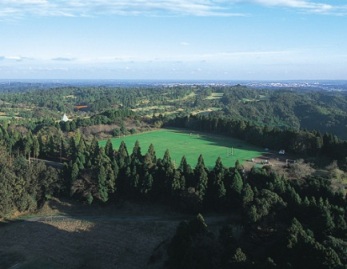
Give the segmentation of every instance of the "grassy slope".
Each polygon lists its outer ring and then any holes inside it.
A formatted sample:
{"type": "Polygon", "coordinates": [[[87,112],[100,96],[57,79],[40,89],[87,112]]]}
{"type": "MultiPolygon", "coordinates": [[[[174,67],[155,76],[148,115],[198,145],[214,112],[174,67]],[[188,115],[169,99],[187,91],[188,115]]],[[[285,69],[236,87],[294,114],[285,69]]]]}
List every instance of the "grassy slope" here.
{"type": "Polygon", "coordinates": [[[37,215],[22,221],[17,221],[7,224],[0,223],[0,268],[35,269],[40,268],[63,269],[74,269],[119,268],[126,269],[145,268],[148,261],[153,251],[161,242],[170,238],[174,232],[179,221],[175,213],[171,213],[166,207],[125,203],[121,206],[109,205],[108,207],[96,205],[90,206],[85,206],[75,202],[63,202],[52,200],[47,202],[42,210],[37,215]],[[63,218],[52,218],[55,214],[63,215],[63,218]],[[149,219],[148,215],[153,217],[149,219]]]}
{"type": "MultiPolygon", "coordinates": [[[[43,207],[34,215],[24,216],[17,220],[8,223],[0,222],[0,268],[33,269],[41,268],[60,269],[95,269],[102,268],[113,269],[164,268],[159,264],[165,259],[166,251],[161,249],[161,255],[157,256],[156,263],[150,266],[146,266],[154,250],[162,243],[170,239],[173,235],[179,222],[183,220],[189,220],[193,216],[185,215],[171,211],[168,207],[146,203],[120,202],[116,204],[102,205],[94,204],[90,206],[66,199],[62,200],[53,198],[45,203],[43,207]]],[[[204,219],[212,231],[219,231],[226,219],[226,215],[214,214],[206,214],[204,219]]]]}
{"type": "MultiPolygon", "coordinates": [[[[139,140],[143,155],[146,152],[150,144],[153,144],[158,158],[162,158],[166,149],[169,149],[171,157],[176,164],[178,166],[183,155],[185,155],[188,162],[195,167],[199,155],[203,154],[206,167],[213,168],[216,160],[220,156],[225,166],[234,166],[236,160],[242,161],[256,157],[261,155],[261,149],[251,146],[240,140],[221,136],[216,136],[203,133],[191,133],[180,130],[161,129],[161,130],[117,138],[112,139],[113,146],[117,150],[122,140],[126,143],[130,155],[135,142],[139,140]],[[232,146],[234,155],[232,156],[227,156],[227,152],[232,152],[232,146]]],[[[104,146],[107,141],[100,141],[100,145],[104,146]]]]}

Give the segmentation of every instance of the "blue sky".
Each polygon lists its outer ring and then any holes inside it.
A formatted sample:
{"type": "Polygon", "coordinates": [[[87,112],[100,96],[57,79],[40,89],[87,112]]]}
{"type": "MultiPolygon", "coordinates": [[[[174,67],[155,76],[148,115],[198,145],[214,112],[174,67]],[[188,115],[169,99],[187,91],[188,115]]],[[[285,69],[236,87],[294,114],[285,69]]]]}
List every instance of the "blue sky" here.
{"type": "Polygon", "coordinates": [[[137,0],[0,0],[0,79],[195,79],[226,80],[336,79],[347,79],[347,1],[343,0],[330,1],[278,0],[137,0]]]}

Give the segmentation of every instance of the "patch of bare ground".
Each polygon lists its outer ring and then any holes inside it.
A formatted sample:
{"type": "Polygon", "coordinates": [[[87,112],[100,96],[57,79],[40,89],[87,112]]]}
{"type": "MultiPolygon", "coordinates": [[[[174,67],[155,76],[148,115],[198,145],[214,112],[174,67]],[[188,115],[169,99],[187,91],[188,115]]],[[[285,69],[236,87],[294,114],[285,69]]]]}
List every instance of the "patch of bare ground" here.
{"type": "Polygon", "coordinates": [[[245,160],[243,164],[246,171],[250,171],[251,168],[255,166],[261,167],[264,166],[268,166],[279,175],[284,177],[288,179],[300,179],[312,174],[316,171],[311,163],[309,163],[295,155],[290,154],[286,153],[287,154],[281,154],[274,152],[265,152],[265,153],[251,160],[245,160]]]}
{"type": "MultiPolygon", "coordinates": [[[[81,132],[86,138],[91,139],[95,136],[99,139],[104,139],[111,138],[115,129],[118,129],[122,126],[115,124],[108,125],[104,124],[100,124],[98,125],[94,125],[85,127],[81,127],[80,130],[81,132]]],[[[146,123],[136,121],[136,120],[129,119],[125,121],[125,125],[126,129],[131,130],[129,129],[134,129],[138,132],[140,132],[147,131],[151,129],[151,126],[146,123]]]]}
{"type": "Polygon", "coordinates": [[[82,206],[66,201],[52,200],[42,208],[38,214],[28,217],[23,220],[13,222],[0,227],[0,255],[6,257],[13,257],[0,262],[0,268],[123,268],[146,268],[153,251],[158,245],[172,236],[180,219],[166,208],[158,206],[125,203],[121,206],[111,206],[107,207],[97,206],[82,206]]]}

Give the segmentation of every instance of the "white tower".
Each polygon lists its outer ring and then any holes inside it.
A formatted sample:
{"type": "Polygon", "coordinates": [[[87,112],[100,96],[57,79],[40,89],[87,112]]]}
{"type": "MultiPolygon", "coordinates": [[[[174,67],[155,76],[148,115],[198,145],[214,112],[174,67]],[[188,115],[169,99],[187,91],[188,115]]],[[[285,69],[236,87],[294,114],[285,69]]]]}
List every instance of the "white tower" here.
{"type": "Polygon", "coordinates": [[[62,121],[67,122],[69,120],[66,114],[64,114],[61,120],[62,121]]]}

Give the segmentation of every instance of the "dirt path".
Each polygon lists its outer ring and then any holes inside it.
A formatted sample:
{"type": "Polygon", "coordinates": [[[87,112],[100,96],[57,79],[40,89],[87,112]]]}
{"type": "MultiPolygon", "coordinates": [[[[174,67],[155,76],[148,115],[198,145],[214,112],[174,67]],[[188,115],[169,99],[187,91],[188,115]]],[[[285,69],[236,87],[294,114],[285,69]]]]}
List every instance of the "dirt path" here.
{"type": "MultiPolygon", "coordinates": [[[[139,223],[143,222],[148,223],[155,223],[159,222],[164,223],[178,222],[191,219],[193,217],[190,215],[164,216],[152,215],[144,215],[140,216],[136,215],[130,215],[119,215],[113,216],[101,215],[97,216],[93,215],[82,215],[70,216],[62,215],[40,216],[35,216],[35,215],[22,219],[18,219],[23,221],[32,222],[55,222],[74,221],[81,220],[79,221],[98,222],[116,222],[127,223],[132,222],[139,223]]],[[[218,215],[216,214],[211,215],[207,214],[209,215],[204,216],[205,221],[211,224],[226,221],[224,220],[232,218],[223,214],[218,215]]]]}

